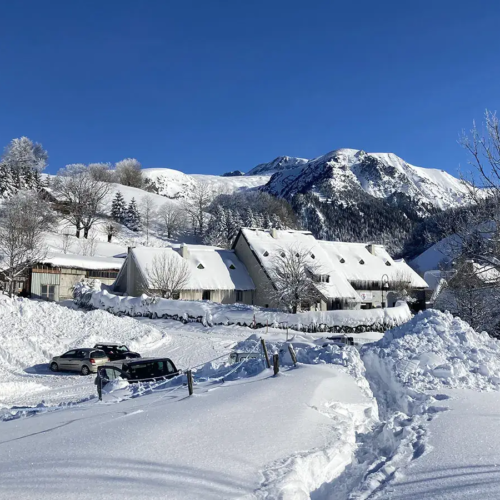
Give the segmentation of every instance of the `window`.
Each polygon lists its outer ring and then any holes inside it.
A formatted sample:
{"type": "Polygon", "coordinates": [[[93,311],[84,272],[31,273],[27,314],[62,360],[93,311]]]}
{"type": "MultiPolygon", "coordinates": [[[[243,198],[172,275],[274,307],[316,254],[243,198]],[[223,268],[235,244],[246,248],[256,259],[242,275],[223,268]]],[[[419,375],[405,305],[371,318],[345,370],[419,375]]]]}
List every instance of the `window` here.
{"type": "Polygon", "coordinates": [[[204,266],[200,263],[197,267],[197,269],[204,269],[204,266]]]}
{"type": "Polygon", "coordinates": [[[388,261],[386,261],[385,264],[387,266],[391,266],[391,263],[388,261]]]}
{"type": "Polygon", "coordinates": [[[314,259],[315,259],[315,255],[313,254],[311,254],[311,258],[314,259]]]}
{"type": "Polygon", "coordinates": [[[211,291],[209,290],[204,290],[202,294],[202,300],[207,300],[208,302],[211,298],[211,291]]]}
{"type": "Polygon", "coordinates": [[[72,350],[67,352],[60,357],[65,358],[70,358],[75,357],[76,353],[76,350],[72,350]]]}
{"type": "Polygon", "coordinates": [[[112,270],[92,270],[88,272],[88,277],[93,278],[101,278],[116,279],[117,275],[118,275],[118,271],[112,270]]]}
{"type": "Polygon", "coordinates": [[[242,302],[243,300],[243,292],[240,290],[236,290],[236,302],[242,302]]]}
{"type": "Polygon", "coordinates": [[[266,250],[263,254],[263,256],[268,257],[269,256],[269,252],[267,251],[266,250]]]}
{"type": "Polygon", "coordinates": [[[173,292],[172,295],[172,299],[175,300],[179,300],[180,298],[180,293],[178,292],[173,292]]]}
{"type": "Polygon", "coordinates": [[[55,299],[55,289],[56,285],[41,285],[41,296],[46,299],[54,301],[55,299]]]}
{"type": "Polygon", "coordinates": [[[235,264],[230,264],[229,269],[234,270],[237,268],[233,265],[235,264]]]}
{"type": "Polygon", "coordinates": [[[365,263],[363,259],[362,258],[359,262],[359,264],[364,265],[365,263]]]}
{"type": "Polygon", "coordinates": [[[340,263],[343,263],[341,264],[345,263],[345,259],[343,258],[341,258],[340,261],[340,263]]]}
{"type": "Polygon", "coordinates": [[[81,350],[77,350],[76,353],[75,357],[79,359],[84,359],[86,356],[86,351],[81,350]]]}
{"type": "Polygon", "coordinates": [[[280,252],[282,253],[280,254],[282,258],[285,258],[285,253],[284,252],[280,252]]]}

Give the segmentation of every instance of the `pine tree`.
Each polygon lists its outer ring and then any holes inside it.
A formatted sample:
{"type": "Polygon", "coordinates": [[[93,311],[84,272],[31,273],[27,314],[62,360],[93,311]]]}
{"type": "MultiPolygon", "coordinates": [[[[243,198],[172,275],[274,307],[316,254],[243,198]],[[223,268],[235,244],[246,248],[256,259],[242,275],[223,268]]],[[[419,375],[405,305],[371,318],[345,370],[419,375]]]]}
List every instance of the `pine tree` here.
{"type": "Polygon", "coordinates": [[[227,240],[227,216],[226,212],[222,206],[218,205],[215,210],[208,224],[203,240],[205,244],[222,247],[228,247],[227,240]]]}
{"type": "Polygon", "coordinates": [[[5,198],[10,198],[16,191],[13,180],[10,168],[4,163],[0,163],[0,197],[5,198]]]}
{"type": "Polygon", "coordinates": [[[115,196],[112,201],[112,205],[111,214],[113,219],[117,222],[123,223],[126,217],[127,213],[127,207],[123,196],[120,191],[117,191],[115,196]]]}
{"type": "Polygon", "coordinates": [[[285,229],[287,229],[286,225],[282,222],[281,218],[276,214],[272,214],[270,220],[270,227],[280,230],[285,229]]]}
{"type": "Polygon", "coordinates": [[[20,189],[32,189],[36,188],[37,180],[36,182],[35,170],[39,173],[46,167],[48,157],[47,153],[39,143],[33,143],[28,137],[22,137],[17,139],[13,139],[6,148],[3,157],[3,161],[11,173],[14,188],[16,191],[20,189]]]}
{"type": "Polygon", "coordinates": [[[138,232],[141,228],[141,223],[140,214],[136,202],[133,197],[127,209],[125,222],[128,228],[132,230],[138,232]]]}
{"type": "Polygon", "coordinates": [[[244,218],[244,226],[249,228],[256,227],[255,218],[255,216],[253,211],[250,207],[246,210],[244,218]]]}
{"type": "Polygon", "coordinates": [[[269,229],[273,227],[272,220],[271,222],[271,217],[266,213],[263,217],[263,228],[265,229],[269,229]]]}

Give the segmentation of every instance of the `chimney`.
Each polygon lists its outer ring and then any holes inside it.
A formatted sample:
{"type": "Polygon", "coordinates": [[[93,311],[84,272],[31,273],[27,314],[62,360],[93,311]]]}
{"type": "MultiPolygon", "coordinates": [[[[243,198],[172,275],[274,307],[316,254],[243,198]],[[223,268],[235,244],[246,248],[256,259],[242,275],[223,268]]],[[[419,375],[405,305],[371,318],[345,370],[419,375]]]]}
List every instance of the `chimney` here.
{"type": "Polygon", "coordinates": [[[130,245],[127,249],[127,254],[130,255],[132,250],[136,247],[131,247],[130,245]]]}
{"type": "Polygon", "coordinates": [[[274,228],[272,228],[270,232],[271,236],[275,239],[277,239],[277,230],[274,228]]]}
{"type": "Polygon", "coordinates": [[[369,252],[373,255],[375,255],[375,244],[373,243],[371,243],[367,245],[367,248],[369,252]]]}
{"type": "Polygon", "coordinates": [[[189,251],[187,245],[183,243],[182,245],[181,243],[180,251],[182,258],[187,259],[190,257],[189,251]]]}

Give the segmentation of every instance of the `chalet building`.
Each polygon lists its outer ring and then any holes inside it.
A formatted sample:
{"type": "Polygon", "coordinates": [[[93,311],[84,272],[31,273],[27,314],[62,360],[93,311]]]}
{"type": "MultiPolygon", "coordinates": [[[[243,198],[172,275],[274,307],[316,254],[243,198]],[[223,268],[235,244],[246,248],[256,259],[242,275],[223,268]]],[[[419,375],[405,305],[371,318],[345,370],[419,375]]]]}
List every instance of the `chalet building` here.
{"type": "Polygon", "coordinates": [[[255,286],[245,267],[232,250],[225,250],[209,246],[193,245],[182,245],[178,247],[156,248],[146,247],[130,248],[127,257],[112,289],[114,293],[138,296],[144,293],[150,294],[155,293],[154,286],[150,278],[150,273],[153,268],[155,259],[164,256],[171,257],[172,262],[186,262],[189,270],[187,282],[174,298],[184,300],[208,300],[224,304],[243,303],[252,305],[254,298],[255,286]]]}
{"type": "Polygon", "coordinates": [[[29,271],[25,283],[24,293],[34,298],[56,301],[71,299],[73,286],[83,278],[91,278],[98,279],[105,285],[113,285],[123,264],[123,259],[115,258],[94,257],[69,254],[54,254],[34,265],[29,271]]]}
{"type": "Polygon", "coordinates": [[[310,308],[320,310],[343,309],[367,309],[377,307],[393,307],[397,299],[396,288],[402,284],[424,301],[424,292],[428,284],[402,260],[393,260],[382,245],[322,241],[316,240],[311,232],[286,230],[242,228],[239,233],[233,246],[234,252],[247,268],[256,288],[254,305],[265,307],[278,307],[268,296],[268,290],[272,287],[271,272],[273,265],[273,257],[288,248],[299,249],[308,253],[315,280],[318,284],[318,290],[322,297],[320,302],[310,308]]]}

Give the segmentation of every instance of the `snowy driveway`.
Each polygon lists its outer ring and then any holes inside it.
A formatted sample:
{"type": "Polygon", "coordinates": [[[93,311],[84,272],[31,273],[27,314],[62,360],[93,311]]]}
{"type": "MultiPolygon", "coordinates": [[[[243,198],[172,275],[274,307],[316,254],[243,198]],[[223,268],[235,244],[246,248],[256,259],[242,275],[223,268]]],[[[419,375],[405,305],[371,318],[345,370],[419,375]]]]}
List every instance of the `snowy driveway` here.
{"type": "Polygon", "coordinates": [[[115,404],[90,402],[80,407],[2,423],[0,442],[0,498],[38,499],[43,498],[117,498],[222,499],[250,494],[259,498],[277,498],[281,490],[307,493],[338,474],[350,460],[355,444],[355,423],[363,420],[371,411],[373,402],[363,394],[353,378],[339,366],[319,365],[290,370],[275,379],[267,369],[260,376],[226,383],[188,398],[184,387],[172,393],[159,393],[115,404]]]}

